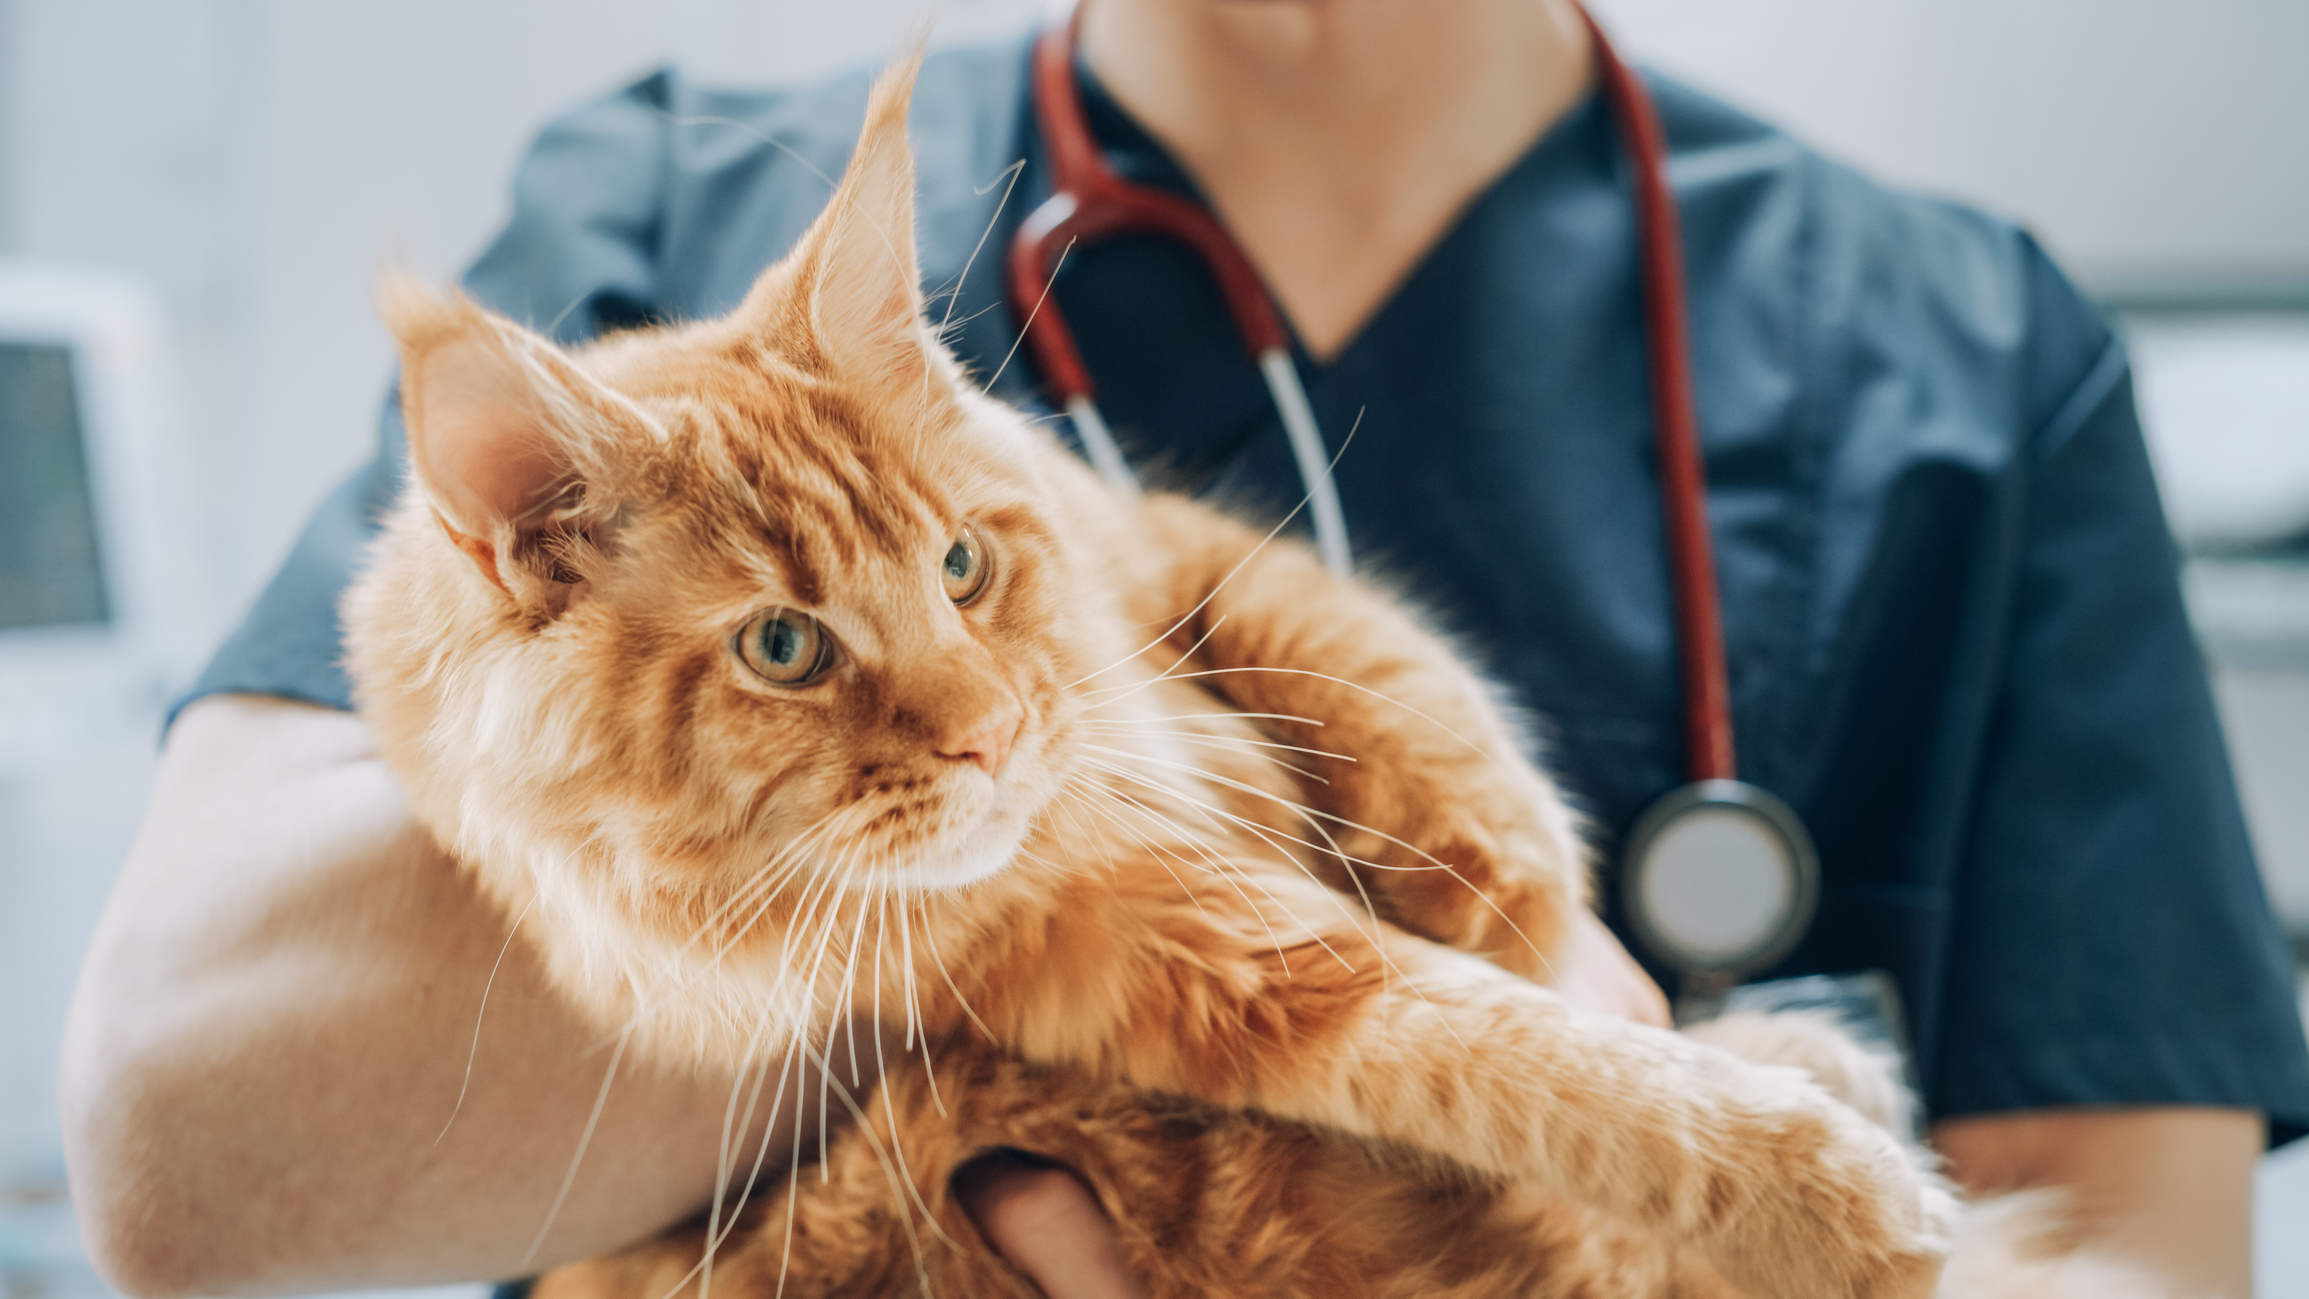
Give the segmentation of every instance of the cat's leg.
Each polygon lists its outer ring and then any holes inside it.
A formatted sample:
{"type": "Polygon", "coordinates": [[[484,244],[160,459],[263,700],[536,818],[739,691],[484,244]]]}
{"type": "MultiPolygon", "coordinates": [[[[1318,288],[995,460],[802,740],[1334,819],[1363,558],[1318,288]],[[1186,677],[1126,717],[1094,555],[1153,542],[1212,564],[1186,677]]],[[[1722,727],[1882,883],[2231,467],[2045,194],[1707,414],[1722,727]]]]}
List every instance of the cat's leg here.
{"type": "Polygon", "coordinates": [[[1575,819],[1553,785],[1524,757],[1529,745],[1485,682],[1399,598],[1368,583],[1338,581],[1301,545],[1272,541],[1203,506],[1177,497],[1151,496],[1137,514],[1150,542],[1131,568],[1134,617],[1172,629],[1168,648],[1193,657],[1182,669],[1244,711],[1275,739],[1309,752],[1290,755],[1315,775],[1303,794],[1318,816],[1299,832],[1312,840],[1334,835],[1357,879],[1333,882],[1369,892],[1381,913],[1405,929],[1546,982],[1574,907],[1585,906],[1585,862],[1575,819]]]}
{"type": "Polygon", "coordinates": [[[1788,1011],[1769,1014],[1740,1011],[1684,1029],[1686,1035],[1756,1063],[1801,1068],[1832,1095],[1895,1134],[1910,1131],[1916,1102],[1901,1079],[1897,1056],[1865,1045],[1844,1030],[1832,1014],[1818,1011],[1788,1011]]]}
{"type": "MultiPolygon", "coordinates": [[[[1136,1084],[1424,1149],[1689,1245],[1737,1287],[1769,1296],[1924,1296],[1942,1260],[1950,1202],[1932,1186],[1896,1140],[1793,1070],[1757,1066],[1665,1031],[1574,1010],[1550,992],[1477,959],[1402,935],[1388,941],[1386,964],[1365,934],[1344,924],[1321,929],[1324,947],[1305,939],[1262,950],[1269,924],[1216,888],[1188,901],[1169,877],[1135,880],[1070,898],[1031,956],[1003,968],[1036,970],[1033,980],[985,984],[972,994],[978,1012],[1028,1056],[1080,1064],[1136,1084]]],[[[1275,877],[1262,883],[1279,895],[1293,882],[1275,877]]]]}
{"type": "MultiPolygon", "coordinates": [[[[1001,1145],[1064,1161],[1091,1188],[1112,1219],[1128,1270],[1147,1299],[1297,1299],[1311,1295],[1357,1295],[1388,1299],[1746,1299],[1703,1263],[1617,1221],[1417,1152],[1383,1147],[1250,1111],[1231,1111],[1098,1078],[1082,1070],[983,1057],[948,1083],[964,1148],[1001,1145]]],[[[939,1293],[990,1293],[983,1288],[955,1288],[941,1275],[939,1293]]]]}

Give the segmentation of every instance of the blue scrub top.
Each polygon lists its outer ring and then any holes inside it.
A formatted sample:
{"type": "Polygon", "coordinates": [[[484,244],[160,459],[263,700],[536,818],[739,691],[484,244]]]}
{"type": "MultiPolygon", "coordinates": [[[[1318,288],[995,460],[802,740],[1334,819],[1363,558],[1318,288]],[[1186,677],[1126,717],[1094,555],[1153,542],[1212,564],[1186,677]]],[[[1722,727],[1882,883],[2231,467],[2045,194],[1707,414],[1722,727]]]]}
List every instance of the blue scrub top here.
{"type": "MultiPolygon", "coordinates": [[[[1886,968],[1902,987],[1934,1116],[2073,1104],[2240,1106],[2268,1111],[2279,1141],[2309,1125],[2309,1064],[2287,958],[2261,889],[2139,430],[2122,346],[2025,233],[1961,207],[1892,192],[1703,95],[1654,77],[1685,234],[1696,379],[1742,773],[1795,805],[1818,840],[1825,877],[1818,924],[1776,974],[1886,968]]],[[[1545,759],[1592,818],[1604,859],[1644,805],[1682,781],[1685,757],[1624,159],[1607,107],[1591,96],[1483,193],[1337,358],[1298,366],[1332,444],[1357,427],[1336,475],[1358,558],[1399,582],[1544,721],[1545,759]]],[[[711,92],[666,73],[575,112],[547,128],[516,176],[514,218],[466,281],[477,297],[568,342],[646,322],[726,313],[822,208],[860,129],[864,74],[798,92],[711,92]]],[[[1135,237],[1072,250],[1054,284],[1121,441],[1152,479],[1279,513],[1304,491],[1264,389],[1201,265],[1173,245],[1135,237]]],[[[1019,322],[1002,302],[1003,250],[1047,184],[1026,96],[1025,42],[932,56],[914,98],[924,284],[958,354],[983,378],[1011,352],[1019,322]],[[1004,170],[1025,163],[1006,205],[1004,170]]],[[[195,689],[280,694],[348,708],[333,605],[402,472],[400,421],[388,402],[380,458],[326,501],[294,554],[195,689]]],[[[1193,193],[1179,166],[1086,77],[1091,125],[1126,176],[1193,193]]],[[[1011,401],[1041,400],[1023,350],[995,385],[1011,401]]]]}

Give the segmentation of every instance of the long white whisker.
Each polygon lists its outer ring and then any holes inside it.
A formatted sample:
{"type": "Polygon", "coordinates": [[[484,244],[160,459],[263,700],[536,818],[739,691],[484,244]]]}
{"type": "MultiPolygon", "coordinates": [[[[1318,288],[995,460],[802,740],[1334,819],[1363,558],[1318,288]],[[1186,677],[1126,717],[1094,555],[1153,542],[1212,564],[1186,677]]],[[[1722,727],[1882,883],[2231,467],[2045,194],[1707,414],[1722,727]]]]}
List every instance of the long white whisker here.
{"type": "MultiPolygon", "coordinates": [[[[1151,854],[1157,863],[1170,873],[1190,903],[1205,915],[1209,914],[1195,890],[1189,886],[1148,838],[1124,824],[1113,814],[1088,802],[1084,795],[1069,789],[1068,796],[1083,800],[1082,807],[1093,815],[1111,823],[1140,847],[1151,854]]],[[[1091,791],[1120,807],[1133,807],[1132,803],[1109,789],[1093,787],[1091,791]]]]}
{"type": "MultiPolygon", "coordinates": [[[[1358,759],[1350,755],[1282,742],[1180,730],[1157,732],[1160,736],[1184,742],[1240,748],[1267,748],[1289,751],[1342,762],[1357,763],[1358,759]]],[[[1146,734],[1145,730],[1118,719],[1085,719],[1082,724],[1085,730],[1131,735],[1146,734]]]]}
{"type": "Polygon", "coordinates": [[[521,1260],[521,1266],[526,1267],[534,1261],[569,1194],[585,1154],[595,1133],[620,1064],[633,1033],[633,1026],[629,1025],[621,1034],[576,1149],[554,1200],[530,1245],[521,1260]]]}
{"type": "MultiPolygon", "coordinates": [[[[1212,736],[1181,732],[1162,736],[1166,740],[1179,744],[1225,749],[1291,772],[1317,784],[1328,786],[1331,782],[1316,771],[1271,753],[1251,751],[1261,749],[1272,749],[1308,753],[1327,758],[1340,756],[1280,743],[1257,741],[1228,736],[1212,736]]],[[[1084,730],[1096,734],[1104,734],[1094,726],[1086,724],[1084,730]]],[[[1145,732],[1133,732],[1134,737],[1145,732]]]]}
{"type": "Polygon", "coordinates": [[[530,909],[535,905],[538,895],[534,891],[516,918],[486,980],[461,1086],[450,1116],[433,1144],[437,1147],[445,1137],[461,1111],[462,1104],[467,1095],[478,1050],[478,1044],[490,994],[501,965],[530,909]]]}
{"type": "Polygon", "coordinates": [[[998,367],[984,385],[982,390],[991,393],[999,379],[1018,350],[1047,299],[1066,258],[1077,242],[1071,237],[1052,266],[1041,294],[1021,325],[1019,333],[998,367]]]}
{"type": "MultiPolygon", "coordinates": [[[[1071,689],[1131,661],[1168,640],[1172,634],[1198,616],[1267,545],[1302,511],[1308,508],[1313,499],[1312,488],[1288,512],[1206,592],[1200,601],[1173,623],[1160,635],[1138,650],[1070,684],[1071,689]]],[[[1355,437],[1367,407],[1360,410],[1327,467],[1333,470],[1355,437]]]]}
{"type": "MultiPolygon", "coordinates": [[[[1176,674],[1169,679],[1179,680],[1247,673],[1266,673],[1309,677],[1327,681],[1362,693],[1426,721],[1479,755],[1491,756],[1488,751],[1426,713],[1381,692],[1350,680],[1310,669],[1263,666],[1238,666],[1206,669],[1176,674]]],[[[1084,693],[1094,695],[1136,688],[1137,682],[1123,686],[1109,687],[1084,693]]]]}
{"type": "Polygon", "coordinates": [[[966,1016],[985,1036],[989,1042],[999,1046],[1001,1041],[972,1008],[956,984],[937,946],[935,927],[929,924],[925,916],[924,938],[942,978],[966,1016]]]}
{"type": "MultiPolygon", "coordinates": [[[[1286,978],[1292,977],[1287,952],[1262,908],[1245,893],[1237,879],[1250,882],[1302,932],[1351,971],[1355,968],[1323,938],[1285,905],[1253,874],[1210,852],[1197,836],[1186,835],[1203,856],[1211,869],[1235,890],[1268,933],[1286,978]]],[[[1116,765],[1093,759],[1085,761],[1088,765],[1128,779],[1137,779],[1152,789],[1168,794],[1177,794],[1169,787],[1126,771],[1116,765]]],[[[1148,815],[1169,822],[1160,813],[1137,800],[1114,790],[1107,790],[1108,794],[1135,806],[1148,815]]],[[[1172,829],[1184,830],[1171,821],[1172,829]]]]}
{"type": "MultiPolygon", "coordinates": [[[[934,1105],[941,1117],[947,1113],[935,1076],[928,1030],[919,1003],[919,991],[915,976],[915,967],[911,944],[911,928],[907,908],[902,900],[900,916],[901,937],[905,952],[906,970],[904,987],[909,1004],[909,1023],[919,1030],[919,1042],[926,1078],[934,1105]]],[[[932,921],[928,914],[929,899],[925,896],[923,921],[926,933],[932,921]]]]}
{"type": "MultiPolygon", "coordinates": [[[[1392,866],[1339,852],[1336,856],[1344,863],[1364,865],[1376,870],[1407,872],[1434,869],[1449,875],[1494,913],[1534,954],[1552,973],[1552,965],[1544,952],[1488,894],[1473,885],[1454,867],[1398,837],[1359,822],[1301,804],[1246,783],[1202,769],[1146,755],[1086,744],[1084,748],[1096,749],[1183,772],[1285,808],[1304,820],[1320,819],[1374,836],[1409,852],[1429,863],[1426,867],[1392,866]]],[[[1252,833],[1271,832],[1316,851],[1327,851],[1305,840],[1261,827],[1252,833]]],[[[1221,809],[1212,809],[1252,829],[1254,824],[1221,809]]],[[[1141,781],[1148,778],[1129,773],[1141,781]]]]}
{"type": "Polygon", "coordinates": [[[1130,718],[1106,718],[1096,719],[1099,725],[1110,727],[1135,726],[1167,727],[1179,721],[1224,719],[1228,720],[1247,719],[1279,720],[1317,727],[1326,725],[1322,720],[1289,714],[1261,712],[1166,713],[1157,716],[1130,718]]]}
{"type": "Polygon", "coordinates": [[[998,225],[1016,184],[1026,165],[1026,160],[1022,158],[1010,164],[991,183],[974,191],[981,196],[995,184],[1007,181],[1001,198],[958,275],[948,296],[946,311],[937,330],[937,336],[944,339],[952,322],[955,308],[976,258],[983,249],[993,230],[998,225]]]}

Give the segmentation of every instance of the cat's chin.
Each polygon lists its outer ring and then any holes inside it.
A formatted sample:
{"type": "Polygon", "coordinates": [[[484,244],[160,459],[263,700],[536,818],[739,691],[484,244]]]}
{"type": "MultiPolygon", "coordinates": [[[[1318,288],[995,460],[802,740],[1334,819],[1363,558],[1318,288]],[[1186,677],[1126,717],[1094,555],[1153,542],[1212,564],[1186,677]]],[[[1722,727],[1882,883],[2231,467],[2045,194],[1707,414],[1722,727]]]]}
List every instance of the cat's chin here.
{"type": "Polygon", "coordinates": [[[997,811],[963,832],[940,836],[945,841],[927,850],[881,864],[855,878],[845,891],[855,894],[888,890],[902,895],[944,892],[964,888],[995,876],[1011,865],[1024,845],[1029,818],[997,811]]]}
{"type": "Polygon", "coordinates": [[[970,846],[960,851],[890,869],[876,871],[870,879],[862,879],[849,891],[860,892],[870,889],[892,889],[902,893],[931,893],[955,890],[983,881],[1001,872],[1015,860],[1022,844],[1021,837],[1008,836],[1001,842],[970,846]]]}

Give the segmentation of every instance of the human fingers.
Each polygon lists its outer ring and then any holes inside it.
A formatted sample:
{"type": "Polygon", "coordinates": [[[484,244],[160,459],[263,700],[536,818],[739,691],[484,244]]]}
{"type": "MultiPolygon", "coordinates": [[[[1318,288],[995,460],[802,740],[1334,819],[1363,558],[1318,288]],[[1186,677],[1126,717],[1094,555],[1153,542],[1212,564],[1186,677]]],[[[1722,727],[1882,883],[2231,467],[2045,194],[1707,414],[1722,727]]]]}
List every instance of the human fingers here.
{"type": "Polygon", "coordinates": [[[1000,1151],[974,1159],[955,1174],[954,1187],[967,1213],[1002,1258],[1034,1280],[1050,1299],[1139,1299],[1141,1292],[1124,1267],[1120,1241],[1113,1224],[1083,1182],[1069,1169],[1020,1152],[1000,1151]]]}
{"type": "Polygon", "coordinates": [[[1665,994],[1596,915],[1582,911],[1573,923],[1565,957],[1557,964],[1556,990],[1568,1001],[1583,1008],[1618,1015],[1638,1022],[1665,1028],[1673,1025],[1665,994]]]}

